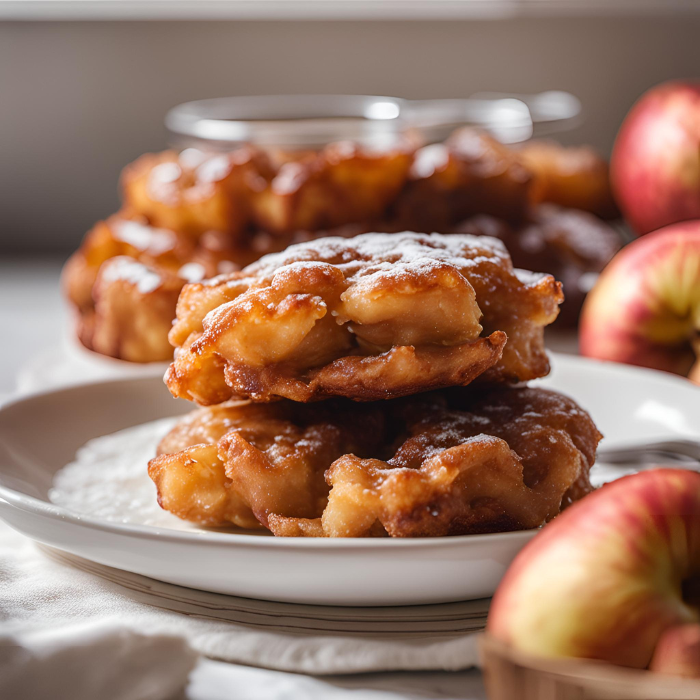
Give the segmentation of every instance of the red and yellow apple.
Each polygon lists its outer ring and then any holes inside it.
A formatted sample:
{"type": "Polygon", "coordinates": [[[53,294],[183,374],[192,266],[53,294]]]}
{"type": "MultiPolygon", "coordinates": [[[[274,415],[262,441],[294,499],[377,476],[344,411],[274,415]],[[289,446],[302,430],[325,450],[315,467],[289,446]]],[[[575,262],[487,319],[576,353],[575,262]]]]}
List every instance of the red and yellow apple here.
{"type": "Polygon", "coordinates": [[[507,572],[493,599],[486,633],[515,649],[539,656],[596,659],[639,669],[647,667],[665,630],[688,623],[697,623],[700,615],[700,473],[674,469],[657,469],[625,477],[606,485],[563,512],[522,550],[507,572]]]}
{"type": "Polygon", "coordinates": [[[637,233],[644,234],[673,223],[700,218],[700,82],[669,82],[661,85],[649,91],[635,104],[623,123],[616,140],[611,160],[610,173],[611,183],[617,203],[628,222],[637,233]]]}
{"type": "Polygon", "coordinates": [[[620,251],[605,269],[587,298],[582,311],[579,330],[580,353],[588,357],[659,369],[700,380],[696,353],[700,348],[698,340],[700,332],[700,220],[667,227],[635,241],[620,251]]]}

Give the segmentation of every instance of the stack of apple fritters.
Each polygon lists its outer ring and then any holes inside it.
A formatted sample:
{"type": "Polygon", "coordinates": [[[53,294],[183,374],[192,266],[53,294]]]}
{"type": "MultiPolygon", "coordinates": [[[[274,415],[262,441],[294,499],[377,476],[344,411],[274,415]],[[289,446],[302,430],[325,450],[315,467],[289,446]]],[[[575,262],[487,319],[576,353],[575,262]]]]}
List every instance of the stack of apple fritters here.
{"type": "Polygon", "coordinates": [[[444,536],[538,527],[591,489],[588,477],[600,436],[589,416],[570,399],[550,391],[523,387],[522,383],[548,374],[549,368],[542,332],[556,317],[562,298],[561,286],[552,276],[515,270],[503,244],[493,237],[405,233],[317,239],[268,256],[240,271],[184,286],[170,338],[177,351],[165,379],[173,395],[205,405],[183,420],[164,438],[149,468],[162,507],[182,518],[206,526],[268,527],[277,536],[444,536]]]}

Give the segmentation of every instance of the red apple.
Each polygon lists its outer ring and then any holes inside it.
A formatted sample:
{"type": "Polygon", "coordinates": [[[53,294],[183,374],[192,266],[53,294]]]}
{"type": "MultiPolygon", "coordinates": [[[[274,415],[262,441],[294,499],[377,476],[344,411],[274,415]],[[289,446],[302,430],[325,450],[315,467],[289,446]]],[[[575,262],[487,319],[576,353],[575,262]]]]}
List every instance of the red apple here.
{"type": "Polygon", "coordinates": [[[700,82],[668,82],[648,91],[633,107],[625,119],[616,139],[611,161],[610,177],[615,198],[626,219],[637,233],[644,234],[673,223],[700,218],[700,82]]]}
{"type": "Polygon", "coordinates": [[[582,311],[579,330],[580,350],[584,356],[664,370],[687,376],[691,373],[700,378],[700,372],[695,364],[700,328],[700,220],[670,226],[636,241],[621,250],[605,269],[587,298],[582,311]]]}
{"type": "Polygon", "coordinates": [[[655,672],[690,678],[700,678],[700,624],[686,624],[671,627],[663,633],[657,643],[649,668],[655,672]]]}
{"type": "Polygon", "coordinates": [[[698,621],[697,585],[700,580],[700,473],[674,469],[656,469],[625,477],[606,485],[563,512],[522,550],[507,572],[493,599],[486,631],[495,638],[523,652],[549,657],[574,657],[602,660],[627,667],[646,668],[663,632],[673,626],[698,621]]]}

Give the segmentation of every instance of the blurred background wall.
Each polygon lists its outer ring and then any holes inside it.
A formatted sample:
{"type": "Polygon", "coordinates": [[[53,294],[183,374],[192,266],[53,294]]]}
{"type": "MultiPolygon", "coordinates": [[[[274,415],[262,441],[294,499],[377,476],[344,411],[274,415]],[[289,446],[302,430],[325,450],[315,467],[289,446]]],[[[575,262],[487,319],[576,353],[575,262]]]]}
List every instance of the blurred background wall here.
{"type": "Polygon", "coordinates": [[[165,110],[185,100],[240,94],[319,92],[384,94],[418,98],[467,96],[478,90],[532,92],[555,88],[571,91],[583,101],[587,121],[578,130],[562,136],[563,142],[588,142],[608,154],[621,119],[636,98],[650,86],[667,79],[700,75],[700,13],[653,15],[542,17],[464,21],[80,21],[8,21],[0,24],[0,252],[70,252],[93,222],[118,208],[117,181],[121,167],[145,151],[163,149],[167,144],[162,122],[165,110]]]}

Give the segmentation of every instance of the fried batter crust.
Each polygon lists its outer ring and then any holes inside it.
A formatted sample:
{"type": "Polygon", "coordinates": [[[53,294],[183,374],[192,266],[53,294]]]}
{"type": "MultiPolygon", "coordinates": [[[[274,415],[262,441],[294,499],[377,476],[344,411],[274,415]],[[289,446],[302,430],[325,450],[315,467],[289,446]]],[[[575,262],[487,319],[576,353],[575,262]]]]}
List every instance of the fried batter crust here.
{"type": "Polygon", "coordinates": [[[259,522],[279,536],[358,537],[388,535],[395,537],[438,536],[525,529],[541,525],[591,490],[588,474],[601,436],[587,413],[568,397],[542,389],[496,389],[485,394],[470,389],[458,388],[369,405],[338,400],[302,405],[287,401],[268,404],[229,403],[197,410],[181,421],[160,444],[159,455],[149,463],[149,472],[157,487],[161,506],[182,518],[205,525],[242,524],[242,514],[253,512],[259,522]]]}
{"type": "Polygon", "coordinates": [[[178,350],[165,379],[173,395],[206,405],[222,401],[221,387],[225,383],[232,389],[227,397],[249,397],[261,402],[280,396],[303,402],[339,395],[357,400],[384,399],[472,381],[483,373],[491,381],[520,382],[547,374],[549,367],[543,344],[543,327],[555,320],[562,297],[561,286],[550,276],[514,271],[504,245],[492,238],[455,235],[404,234],[364,234],[351,239],[327,238],[293,246],[281,253],[265,257],[240,272],[185,287],[178,302],[177,318],[169,337],[178,350]]]}
{"type": "Polygon", "coordinates": [[[143,219],[130,219],[126,214],[117,214],[104,221],[98,222],[87,234],[79,250],[71,256],[63,272],[63,285],[68,297],[81,312],[95,307],[92,292],[100,268],[106,261],[119,256],[127,256],[135,259],[150,267],[162,268],[170,272],[176,272],[181,267],[192,260],[195,247],[191,240],[177,235],[174,231],[152,227],[143,219]]]}
{"type": "Polygon", "coordinates": [[[149,474],[157,486],[159,503],[165,509],[186,520],[207,526],[233,524],[248,528],[253,513],[256,525],[267,526],[269,513],[315,518],[320,516],[326,504],[329,487],[324,480],[324,471],[336,459],[346,453],[370,454],[380,448],[385,429],[382,411],[369,406],[361,410],[347,402],[330,401],[323,404],[300,405],[285,401],[262,405],[230,402],[194,412],[178,423],[159,445],[159,455],[149,463],[149,474]]]}
{"type": "Polygon", "coordinates": [[[245,528],[261,528],[260,524],[247,504],[232,485],[230,479],[226,476],[224,464],[218,456],[216,444],[199,444],[184,449],[176,454],[164,454],[150,462],[148,472],[158,488],[158,501],[161,507],[182,519],[202,526],[215,527],[226,525],[234,525],[245,528]]]}
{"type": "Polygon", "coordinates": [[[164,361],[168,359],[171,349],[165,341],[170,324],[168,320],[184,283],[183,279],[164,269],[151,268],[129,257],[121,256],[112,258],[102,265],[93,289],[94,312],[88,316],[91,327],[83,340],[93,349],[102,354],[118,358],[127,358],[135,362],[164,361]]]}

